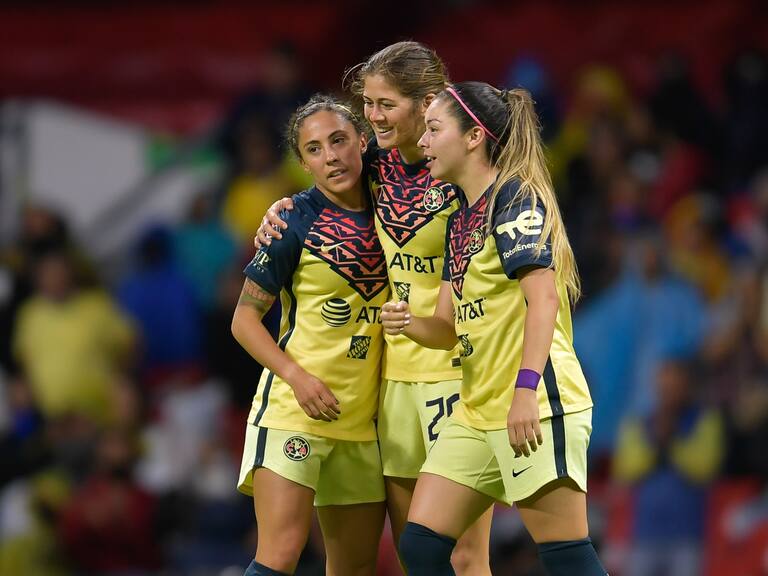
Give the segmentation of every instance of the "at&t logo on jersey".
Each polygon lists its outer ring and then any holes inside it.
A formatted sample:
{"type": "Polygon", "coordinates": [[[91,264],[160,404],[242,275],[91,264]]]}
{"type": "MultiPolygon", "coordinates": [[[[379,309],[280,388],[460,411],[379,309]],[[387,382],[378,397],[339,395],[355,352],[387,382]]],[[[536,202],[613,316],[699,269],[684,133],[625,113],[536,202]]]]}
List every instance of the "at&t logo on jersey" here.
{"type": "Polygon", "coordinates": [[[496,233],[500,235],[506,232],[513,241],[517,238],[515,231],[523,235],[533,236],[541,234],[544,221],[543,215],[533,210],[522,210],[514,220],[500,225],[496,229],[496,233]]]}
{"type": "Polygon", "coordinates": [[[429,212],[437,212],[445,205],[445,197],[443,192],[440,188],[432,187],[425,192],[423,198],[423,207],[429,212]]]}
{"type": "Polygon", "coordinates": [[[352,336],[348,353],[346,358],[355,359],[366,359],[371,341],[371,336],[352,336]]]}
{"type": "Polygon", "coordinates": [[[380,323],[382,322],[380,315],[381,307],[375,306],[362,306],[356,318],[355,323],[358,324],[362,322],[369,324],[380,323]]]}
{"type": "Polygon", "coordinates": [[[483,302],[487,299],[484,296],[473,301],[469,301],[461,304],[455,308],[456,320],[459,324],[466,321],[484,317],[485,313],[483,306],[483,302]]]}
{"type": "Polygon", "coordinates": [[[284,442],[283,451],[285,456],[291,460],[296,461],[301,461],[306,459],[310,453],[310,445],[305,439],[299,436],[293,436],[284,442]]]}
{"type": "Polygon", "coordinates": [[[438,270],[435,262],[439,260],[441,256],[428,256],[422,257],[400,252],[396,252],[389,263],[389,269],[398,268],[405,271],[411,271],[423,274],[434,274],[438,270]]]}
{"type": "Polygon", "coordinates": [[[352,311],[350,305],[344,300],[340,298],[334,298],[325,302],[321,309],[321,316],[326,323],[327,324],[332,327],[340,327],[345,325],[350,320],[352,311]]]}

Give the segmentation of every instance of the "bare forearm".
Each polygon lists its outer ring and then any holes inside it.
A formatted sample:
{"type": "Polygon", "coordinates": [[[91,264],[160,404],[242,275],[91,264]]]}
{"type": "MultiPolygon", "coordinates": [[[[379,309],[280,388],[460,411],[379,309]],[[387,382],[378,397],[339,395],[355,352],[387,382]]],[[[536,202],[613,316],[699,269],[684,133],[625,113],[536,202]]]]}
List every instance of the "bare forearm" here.
{"type": "Polygon", "coordinates": [[[232,334],[240,345],[261,365],[283,379],[287,379],[288,375],[297,368],[297,364],[277,345],[268,331],[262,323],[260,314],[250,306],[238,303],[232,323],[232,334]]]}
{"type": "Polygon", "coordinates": [[[330,422],[337,419],[340,412],[340,405],[338,400],[328,387],[319,379],[305,371],[276,344],[260,320],[274,299],[263,298],[264,294],[259,289],[255,290],[246,283],[241,299],[236,308],[232,324],[232,332],[235,338],[250,355],[266,368],[287,382],[291,388],[298,404],[309,418],[330,422]],[[264,304],[259,304],[257,300],[262,300],[264,304]]]}
{"type": "Polygon", "coordinates": [[[276,298],[250,279],[246,277],[235,311],[232,323],[232,331],[233,335],[240,345],[260,364],[283,379],[287,380],[290,373],[298,369],[298,365],[282,350],[278,346],[262,323],[262,319],[270,309],[276,298]]]}
{"type": "Polygon", "coordinates": [[[432,316],[426,317],[420,317],[412,316],[408,302],[388,302],[383,305],[381,315],[383,327],[386,333],[392,335],[405,335],[417,343],[425,347],[435,349],[451,350],[455,347],[457,340],[453,316],[453,305],[451,299],[451,287],[449,282],[444,281],[441,285],[436,306],[432,316]]]}
{"type": "Polygon", "coordinates": [[[521,368],[531,369],[542,375],[546,365],[551,348],[559,304],[556,298],[540,297],[529,302],[525,320],[521,368]]]}
{"type": "Polygon", "coordinates": [[[410,322],[405,328],[403,334],[424,347],[435,349],[450,350],[456,346],[457,340],[454,322],[438,317],[434,316],[432,317],[411,317],[410,322]]]}

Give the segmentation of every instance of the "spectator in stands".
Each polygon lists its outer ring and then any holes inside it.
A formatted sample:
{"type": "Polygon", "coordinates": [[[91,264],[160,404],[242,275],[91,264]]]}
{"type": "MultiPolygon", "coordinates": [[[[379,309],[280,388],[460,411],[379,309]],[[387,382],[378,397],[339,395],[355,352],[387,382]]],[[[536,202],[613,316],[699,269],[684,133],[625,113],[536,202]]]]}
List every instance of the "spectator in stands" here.
{"type": "Polygon", "coordinates": [[[70,576],[71,572],[66,558],[57,534],[57,523],[61,513],[70,496],[70,486],[65,476],[53,470],[34,473],[25,481],[18,482],[3,491],[0,497],[0,533],[4,536],[0,540],[0,575],[18,575],[70,576]]]}
{"type": "Polygon", "coordinates": [[[707,491],[707,485],[716,475],[723,455],[724,441],[721,419],[716,411],[702,406],[696,399],[696,391],[692,386],[691,365],[684,359],[669,358],[660,365],[656,380],[658,400],[655,410],[642,417],[628,417],[622,424],[615,456],[614,469],[616,479],[633,484],[635,498],[632,546],[626,576],[697,576],[701,574],[701,555],[704,535],[707,491]]]}
{"type": "Polygon", "coordinates": [[[721,246],[715,233],[716,227],[719,223],[720,206],[716,197],[704,194],[693,194],[684,197],[671,206],[665,219],[665,236],[668,240],[667,252],[671,267],[680,276],[695,286],[709,304],[713,304],[723,297],[732,273],[727,256],[721,246]]]}
{"type": "Polygon", "coordinates": [[[155,502],[153,498],[136,484],[132,477],[133,465],[138,453],[138,442],[133,433],[112,427],[102,434],[97,444],[93,471],[75,494],[62,513],[60,524],[61,537],[69,559],[79,573],[97,574],[110,573],[139,573],[158,569],[160,565],[160,556],[154,531],[155,502]]]}
{"type": "Polygon", "coordinates": [[[577,85],[559,132],[552,142],[551,146],[552,176],[557,189],[561,184],[570,161],[584,151],[591,131],[597,122],[609,120],[621,122],[625,117],[629,108],[629,94],[623,80],[615,70],[606,67],[592,66],[581,71],[577,80],[577,85]]]}
{"type": "Polygon", "coordinates": [[[746,193],[735,195],[731,198],[728,210],[728,219],[732,236],[730,240],[734,242],[746,252],[758,263],[768,263],[768,162],[766,167],[755,174],[746,193]]]}
{"type": "Polygon", "coordinates": [[[198,301],[203,309],[207,311],[215,305],[217,288],[223,274],[233,263],[237,255],[237,246],[232,236],[215,216],[211,194],[200,193],[192,201],[186,221],[175,232],[175,250],[178,257],[180,269],[194,285],[198,301]]]}
{"type": "Polygon", "coordinates": [[[768,151],[765,145],[765,136],[768,131],[768,91],[768,59],[765,53],[758,50],[747,50],[740,53],[730,62],[725,71],[725,89],[727,98],[725,126],[727,191],[737,191],[747,185],[756,172],[768,165],[768,151]]]}
{"type": "Polygon", "coordinates": [[[532,54],[524,54],[516,57],[509,65],[504,78],[500,84],[504,87],[511,89],[518,87],[523,87],[531,93],[542,128],[542,140],[547,143],[558,133],[560,126],[560,104],[554,89],[551,77],[547,69],[541,61],[532,54]]]}
{"type": "Polygon", "coordinates": [[[729,292],[711,312],[703,354],[708,394],[724,408],[729,435],[726,469],[728,473],[741,476],[757,476],[768,479],[768,460],[765,455],[765,448],[768,443],[768,275],[760,270],[754,261],[744,261],[730,277],[729,292]]]}
{"type": "Polygon", "coordinates": [[[35,268],[35,293],[19,310],[14,337],[14,349],[20,365],[30,384],[35,400],[46,419],[76,414],[101,423],[109,418],[110,387],[113,378],[129,358],[134,342],[134,334],[130,324],[114,305],[110,297],[101,291],[82,288],[78,282],[72,257],[65,249],[51,248],[38,258],[35,268]]]}
{"type": "Polygon", "coordinates": [[[30,203],[23,208],[18,240],[7,246],[0,246],[0,369],[8,373],[16,373],[17,367],[12,351],[12,338],[14,323],[19,307],[32,294],[34,282],[34,263],[44,254],[52,249],[66,249],[71,257],[78,280],[84,285],[91,285],[95,283],[95,272],[83,254],[75,246],[71,238],[66,221],[53,211],[38,204],[30,203]]]}
{"type": "Polygon", "coordinates": [[[616,232],[625,233],[632,232],[635,219],[642,210],[617,208],[615,199],[622,180],[630,184],[630,189],[634,182],[624,165],[624,158],[626,145],[623,127],[616,118],[595,118],[589,126],[584,149],[571,159],[567,166],[566,183],[562,186],[560,195],[563,199],[563,215],[583,279],[583,290],[586,295],[594,294],[614,280],[617,272],[616,267],[610,263],[612,243],[606,240],[616,232]]]}
{"type": "Polygon", "coordinates": [[[680,53],[669,52],[662,55],[658,62],[655,87],[649,99],[649,106],[660,132],[669,136],[673,136],[676,141],[687,143],[702,151],[709,151],[715,147],[716,129],[715,120],[705,100],[697,89],[692,77],[690,63],[680,53]]]}
{"type": "Polygon", "coordinates": [[[597,409],[594,418],[594,430],[591,447],[593,456],[613,447],[620,419],[628,413],[641,414],[651,409],[656,401],[655,390],[646,383],[654,381],[661,360],[671,355],[688,357],[695,354],[701,343],[706,310],[697,291],[688,284],[671,274],[665,261],[665,245],[658,233],[651,229],[634,238],[623,253],[622,274],[615,283],[591,300],[574,318],[575,340],[597,409]]]}
{"type": "Polygon", "coordinates": [[[50,464],[51,456],[45,437],[45,422],[35,402],[28,383],[20,377],[11,379],[0,388],[4,395],[0,402],[7,414],[5,423],[0,428],[0,460],[5,463],[0,472],[0,490],[19,477],[26,477],[50,464]]]}
{"type": "Polygon", "coordinates": [[[202,330],[202,315],[193,284],[180,272],[175,258],[170,230],[163,226],[151,226],[141,235],[136,250],[137,268],[124,279],[117,291],[119,302],[140,328],[143,347],[142,354],[142,372],[149,386],[161,383],[179,372],[194,372],[200,369],[203,337],[202,330]]]}
{"type": "Polygon", "coordinates": [[[222,210],[223,221],[240,243],[250,247],[262,216],[273,203],[283,197],[292,195],[300,189],[285,168],[280,152],[280,142],[279,133],[272,129],[266,117],[260,114],[254,114],[244,120],[237,133],[237,152],[234,176],[228,186],[222,210]]]}

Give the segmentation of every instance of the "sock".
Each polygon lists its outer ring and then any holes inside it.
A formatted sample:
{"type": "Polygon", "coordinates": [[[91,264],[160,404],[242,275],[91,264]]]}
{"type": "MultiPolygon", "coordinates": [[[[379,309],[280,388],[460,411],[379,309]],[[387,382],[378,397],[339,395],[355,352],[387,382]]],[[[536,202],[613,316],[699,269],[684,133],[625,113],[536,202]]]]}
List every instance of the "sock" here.
{"type": "Polygon", "coordinates": [[[424,526],[416,523],[408,522],[401,536],[399,544],[400,558],[406,568],[408,576],[456,576],[451,563],[451,555],[457,540],[439,534],[424,526]]]}
{"type": "Polygon", "coordinates": [[[549,576],[608,576],[606,571],[598,558],[590,538],[579,540],[543,543],[538,546],[540,558],[549,576]]]}
{"type": "Polygon", "coordinates": [[[263,565],[253,560],[245,571],[244,576],[290,576],[284,573],[274,570],[263,565]]]}

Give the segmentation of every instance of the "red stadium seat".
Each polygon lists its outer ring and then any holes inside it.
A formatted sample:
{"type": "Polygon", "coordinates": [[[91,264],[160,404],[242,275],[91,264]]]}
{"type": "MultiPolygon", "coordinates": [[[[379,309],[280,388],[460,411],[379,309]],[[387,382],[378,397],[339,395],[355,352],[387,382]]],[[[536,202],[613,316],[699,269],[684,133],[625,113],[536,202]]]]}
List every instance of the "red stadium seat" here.
{"type": "Polygon", "coordinates": [[[722,481],[713,488],[710,498],[704,564],[706,568],[705,576],[763,576],[768,573],[768,520],[764,519],[742,535],[734,534],[733,523],[733,513],[742,507],[749,506],[750,502],[762,494],[765,487],[756,479],[722,481]]]}

